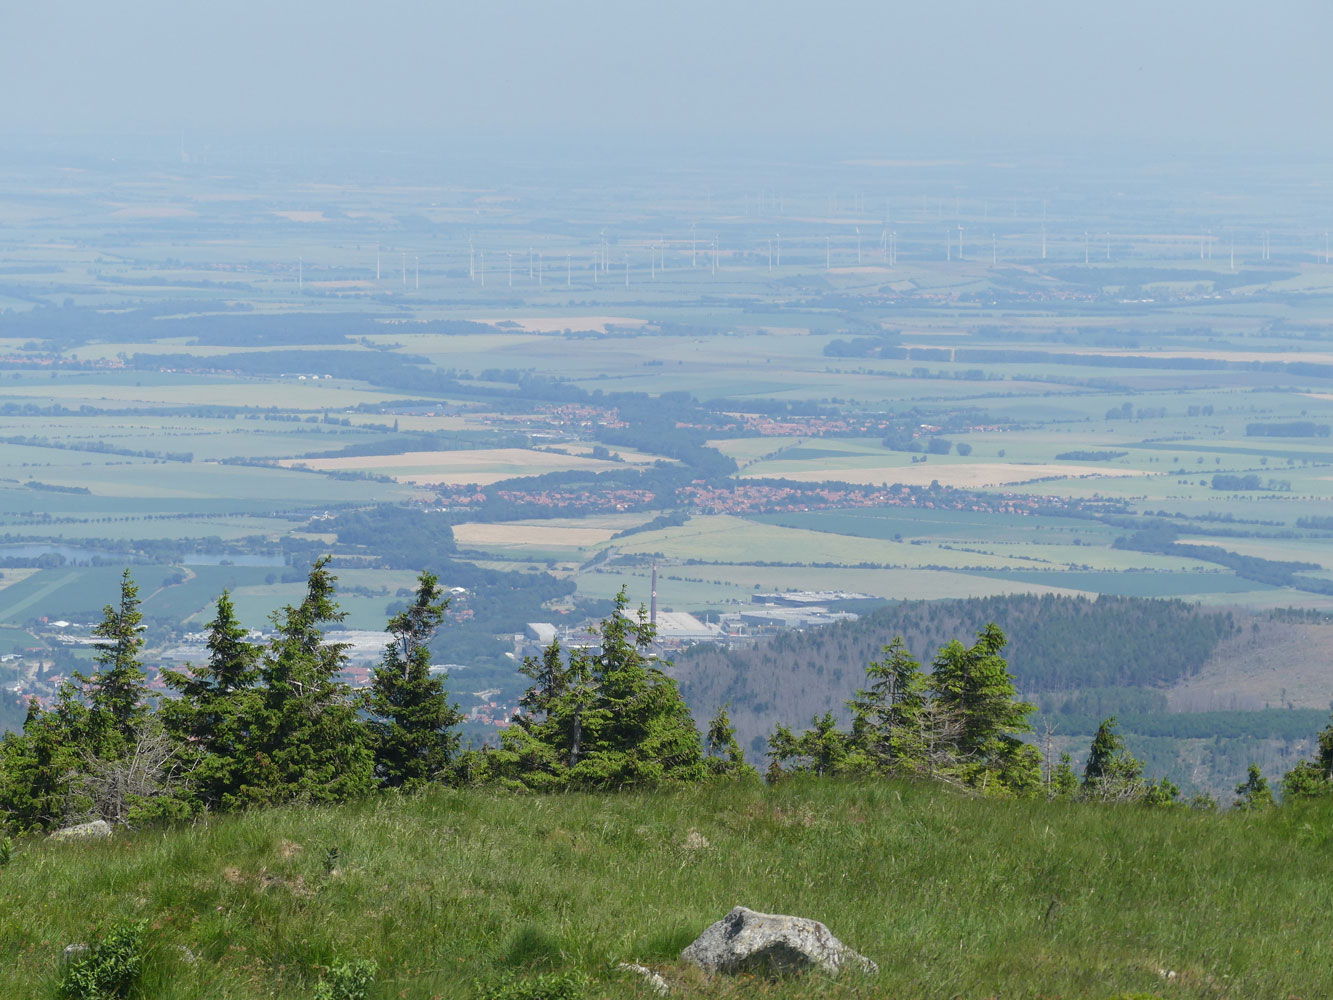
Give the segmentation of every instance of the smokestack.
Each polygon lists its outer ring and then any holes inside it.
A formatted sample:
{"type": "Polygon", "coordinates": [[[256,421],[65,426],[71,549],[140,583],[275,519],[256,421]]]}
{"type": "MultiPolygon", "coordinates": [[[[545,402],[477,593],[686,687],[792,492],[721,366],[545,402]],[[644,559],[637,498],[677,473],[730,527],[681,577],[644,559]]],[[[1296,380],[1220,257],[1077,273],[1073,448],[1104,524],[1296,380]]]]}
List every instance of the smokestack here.
{"type": "Polygon", "coordinates": [[[651,599],[650,610],[650,622],[655,626],[657,619],[657,567],[654,562],[652,569],[651,599]]]}

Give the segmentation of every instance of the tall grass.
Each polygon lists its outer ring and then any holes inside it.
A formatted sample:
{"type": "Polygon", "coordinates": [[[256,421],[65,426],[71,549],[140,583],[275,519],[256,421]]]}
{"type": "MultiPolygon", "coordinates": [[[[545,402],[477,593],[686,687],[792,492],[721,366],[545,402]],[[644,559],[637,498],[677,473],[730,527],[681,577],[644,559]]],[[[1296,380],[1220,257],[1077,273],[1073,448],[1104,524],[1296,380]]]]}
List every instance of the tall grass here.
{"type": "Polygon", "coordinates": [[[1256,816],[974,800],[929,787],[877,782],[790,782],[775,787],[727,786],[643,794],[532,796],[444,789],[411,799],[381,799],[339,808],[293,808],[220,818],[192,828],[122,833],[103,843],[25,842],[0,876],[0,997],[53,997],[66,944],[92,941],[116,920],[148,919],[142,996],[156,998],[308,998],[331,966],[354,959],[373,959],[380,971],[371,998],[483,997],[503,984],[570,973],[591,978],[588,997],[647,996],[643,983],[614,967],[625,960],[657,968],[689,995],[712,997],[1112,997],[1124,992],[1176,997],[1264,998],[1325,995],[1333,974],[1327,915],[1333,911],[1333,882],[1326,873],[1333,840],[1333,805],[1294,805],[1256,816]],[[678,950],[735,904],[817,918],[881,966],[877,978],[709,981],[677,965],[678,950]]]}

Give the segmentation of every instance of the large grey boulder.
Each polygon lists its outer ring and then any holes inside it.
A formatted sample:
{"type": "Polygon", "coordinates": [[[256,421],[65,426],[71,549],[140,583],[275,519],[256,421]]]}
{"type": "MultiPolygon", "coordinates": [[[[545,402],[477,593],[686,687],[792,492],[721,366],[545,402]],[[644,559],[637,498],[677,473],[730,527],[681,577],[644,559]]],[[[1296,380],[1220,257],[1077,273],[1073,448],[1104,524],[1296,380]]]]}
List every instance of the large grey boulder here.
{"type": "Polygon", "coordinates": [[[99,819],[91,822],[70,826],[57,830],[50,835],[49,839],[54,840],[101,839],[109,838],[112,834],[112,827],[108,822],[99,819]]]}
{"type": "Polygon", "coordinates": [[[879,972],[876,963],[848,948],[834,936],[823,923],[806,918],[757,912],[738,905],[727,916],[708,927],[697,939],[682,951],[681,958],[708,972],[735,973],[745,971],[761,971],[778,974],[803,972],[813,967],[834,976],[846,966],[871,974],[879,972]]]}

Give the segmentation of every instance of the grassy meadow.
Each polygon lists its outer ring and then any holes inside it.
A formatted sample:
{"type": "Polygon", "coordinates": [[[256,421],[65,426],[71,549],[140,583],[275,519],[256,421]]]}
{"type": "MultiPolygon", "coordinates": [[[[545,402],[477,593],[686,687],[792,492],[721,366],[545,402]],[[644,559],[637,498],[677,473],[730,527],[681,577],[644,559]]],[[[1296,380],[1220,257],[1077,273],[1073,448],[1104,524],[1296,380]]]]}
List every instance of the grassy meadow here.
{"type": "Polygon", "coordinates": [[[704,997],[1064,997],[1259,998],[1324,996],[1333,968],[1322,916],[1333,903],[1333,889],[1322,875],[1329,845],[1329,805],[1292,806],[1256,815],[976,800],[931,787],[896,783],[790,782],[775,786],[724,786],[637,794],[541,796],[450,790],[334,808],[291,808],[204,820],[189,828],[119,832],[107,843],[24,842],[0,873],[1,994],[14,1000],[51,997],[65,948],[122,919],[148,921],[144,994],[159,1000],[308,997],[329,965],[368,958],[380,967],[372,999],[486,998],[509,976],[527,982],[565,972],[587,977],[586,998],[649,996],[641,982],[615,968],[618,962],[641,962],[665,976],[678,995],[704,997]],[[878,976],[707,979],[677,961],[680,948],[736,905],[821,919],[844,942],[880,963],[878,976]]]}

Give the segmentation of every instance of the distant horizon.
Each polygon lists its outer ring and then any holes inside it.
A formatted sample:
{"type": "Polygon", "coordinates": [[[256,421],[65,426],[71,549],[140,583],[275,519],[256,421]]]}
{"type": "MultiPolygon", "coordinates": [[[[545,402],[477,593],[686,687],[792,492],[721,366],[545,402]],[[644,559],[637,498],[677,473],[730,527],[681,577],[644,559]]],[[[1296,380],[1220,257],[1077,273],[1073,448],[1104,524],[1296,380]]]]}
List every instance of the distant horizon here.
{"type": "Polygon", "coordinates": [[[855,167],[930,167],[983,166],[1004,168],[1094,161],[1115,166],[1151,167],[1171,163],[1281,170],[1333,161],[1333,144],[1308,133],[1260,145],[1217,136],[1210,140],[1153,138],[1128,146],[1121,136],[1090,137],[1049,134],[961,136],[944,132],[901,133],[879,137],[831,132],[724,134],[658,132],[650,136],[606,130],[510,133],[506,132],[424,131],[398,128],[216,129],[189,127],[124,130],[26,129],[11,131],[0,151],[0,162],[43,155],[180,161],[182,149],[196,165],[212,159],[249,161],[288,158],[304,153],[332,152],[369,161],[393,155],[426,156],[465,161],[504,157],[518,163],[547,162],[554,166],[596,162],[612,164],[647,161],[675,168],[752,162],[855,167]]]}
{"type": "Polygon", "coordinates": [[[1315,0],[1285,0],[1259,8],[1239,0],[1127,0],[1108,6],[1029,0],[1020,5],[960,0],[947,5],[831,0],[817,7],[794,0],[773,0],[762,6],[681,0],[669,7],[607,7],[582,0],[557,5],[515,0],[465,6],[398,0],[373,8],[343,0],[294,0],[278,5],[239,0],[218,7],[140,0],[121,7],[70,0],[61,4],[9,8],[0,22],[13,43],[0,69],[7,100],[0,110],[2,134],[174,134],[419,134],[473,143],[500,135],[517,143],[590,142],[654,148],[661,136],[707,153],[710,145],[838,143],[862,151],[925,145],[935,148],[1106,147],[1129,156],[1135,149],[1330,150],[1323,99],[1327,39],[1333,36],[1333,6],[1315,0]]]}

